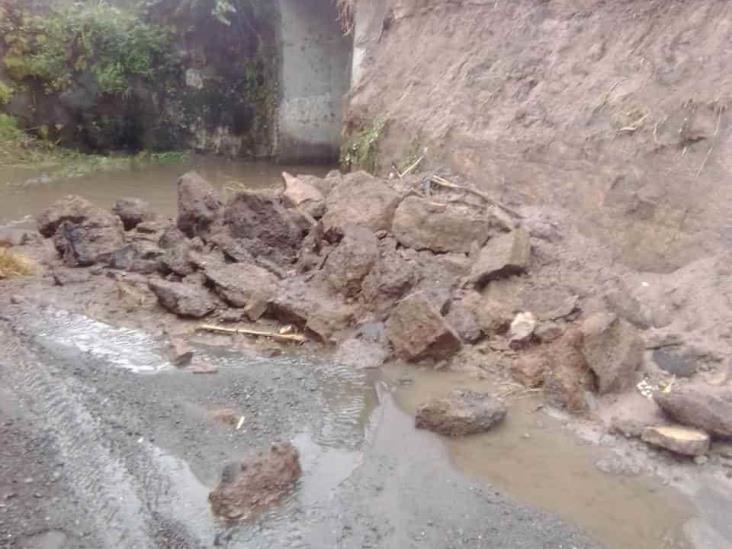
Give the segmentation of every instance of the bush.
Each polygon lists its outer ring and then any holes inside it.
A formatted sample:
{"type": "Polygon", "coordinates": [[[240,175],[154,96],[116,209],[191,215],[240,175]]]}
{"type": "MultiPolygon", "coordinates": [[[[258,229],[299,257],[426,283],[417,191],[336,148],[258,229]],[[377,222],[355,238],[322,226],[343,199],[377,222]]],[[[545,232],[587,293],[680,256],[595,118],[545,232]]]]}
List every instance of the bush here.
{"type": "Polygon", "coordinates": [[[51,8],[50,12],[41,16],[26,11],[21,0],[9,3],[3,18],[2,29],[8,49],[3,61],[8,75],[15,80],[35,79],[42,82],[48,93],[67,89],[82,74],[92,74],[102,94],[126,94],[136,78],[150,80],[159,75],[159,70],[173,63],[169,56],[171,35],[167,28],[143,21],[136,12],[117,8],[105,2],[79,2],[62,8],[51,8]]]}

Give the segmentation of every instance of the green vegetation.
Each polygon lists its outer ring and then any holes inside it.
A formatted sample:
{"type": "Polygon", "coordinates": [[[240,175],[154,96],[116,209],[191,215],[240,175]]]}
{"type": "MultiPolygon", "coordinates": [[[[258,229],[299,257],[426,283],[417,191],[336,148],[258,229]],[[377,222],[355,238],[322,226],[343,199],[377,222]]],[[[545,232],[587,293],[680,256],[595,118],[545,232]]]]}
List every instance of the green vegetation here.
{"type": "Polygon", "coordinates": [[[348,170],[362,169],[373,173],[376,168],[376,162],[378,145],[386,125],[386,121],[379,118],[359,132],[354,135],[343,145],[341,153],[341,165],[348,170]]]}
{"type": "Polygon", "coordinates": [[[41,82],[47,94],[68,89],[81,74],[92,75],[101,94],[127,94],[136,79],[160,78],[160,70],[174,63],[168,58],[170,33],[168,28],[146,23],[133,11],[119,9],[103,1],[76,3],[55,9],[44,15],[33,14],[25,10],[20,2],[9,2],[0,14],[0,26],[7,49],[3,61],[6,72],[15,81],[33,80],[41,82]]]}

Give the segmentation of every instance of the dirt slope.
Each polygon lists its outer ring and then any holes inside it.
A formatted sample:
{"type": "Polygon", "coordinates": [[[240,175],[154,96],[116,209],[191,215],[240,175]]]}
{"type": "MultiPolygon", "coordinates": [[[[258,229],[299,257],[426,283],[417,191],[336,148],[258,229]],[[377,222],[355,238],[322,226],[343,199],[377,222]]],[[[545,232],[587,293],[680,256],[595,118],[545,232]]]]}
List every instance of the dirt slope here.
{"type": "Polygon", "coordinates": [[[727,223],[732,205],[730,179],[732,143],[727,105],[732,91],[731,3],[716,0],[682,1],[522,0],[504,2],[493,0],[381,0],[365,7],[362,0],[356,12],[357,28],[368,29],[359,40],[367,52],[348,106],[351,129],[383,117],[388,123],[378,151],[382,169],[426,146],[434,165],[447,165],[513,204],[536,204],[560,209],[585,234],[610,247],[613,258],[642,271],[669,272],[726,246],[732,236],[727,223]]]}

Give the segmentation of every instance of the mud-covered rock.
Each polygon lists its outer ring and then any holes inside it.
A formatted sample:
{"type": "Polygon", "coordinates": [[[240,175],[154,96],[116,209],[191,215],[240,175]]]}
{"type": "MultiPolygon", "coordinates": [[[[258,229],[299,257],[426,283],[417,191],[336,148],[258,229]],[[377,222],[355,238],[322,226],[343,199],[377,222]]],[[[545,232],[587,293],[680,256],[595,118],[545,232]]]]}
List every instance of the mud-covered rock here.
{"type": "Polygon", "coordinates": [[[266,311],[277,290],[278,279],[271,273],[263,268],[253,264],[243,263],[234,263],[232,264],[214,264],[205,269],[204,273],[222,299],[232,306],[244,309],[249,319],[256,322],[266,311]]]}
{"type": "Polygon", "coordinates": [[[474,291],[468,291],[463,297],[462,302],[468,311],[472,313],[481,331],[487,335],[499,334],[503,334],[507,332],[514,317],[513,309],[505,303],[491,298],[474,291]]]}
{"type": "Polygon", "coordinates": [[[221,211],[222,203],[219,193],[205,179],[195,172],[189,172],[180,177],[178,181],[178,211],[177,226],[185,234],[190,237],[207,235],[210,227],[221,211]]]}
{"type": "Polygon", "coordinates": [[[54,283],[59,286],[65,286],[87,282],[91,279],[91,274],[86,270],[66,268],[55,268],[52,272],[54,283]]]}
{"type": "Polygon", "coordinates": [[[39,231],[44,237],[48,238],[53,237],[62,222],[68,221],[77,225],[93,215],[101,213],[101,209],[97,207],[87,200],[79,196],[69,195],[59,200],[39,214],[36,219],[39,231]]]}
{"type": "Polygon", "coordinates": [[[175,366],[180,367],[188,366],[192,361],[194,355],[194,351],[185,339],[178,337],[170,337],[170,355],[171,361],[175,366]]]}
{"type": "Polygon", "coordinates": [[[342,239],[335,249],[330,253],[324,265],[327,280],[335,290],[352,298],[360,292],[363,280],[373,267],[379,257],[379,251],[378,242],[372,231],[365,227],[356,225],[346,225],[344,229],[344,234],[342,239]]]}
{"type": "Polygon", "coordinates": [[[409,196],[401,202],[394,215],[392,232],[402,246],[422,250],[430,250],[437,253],[446,252],[469,253],[474,246],[482,247],[491,235],[491,222],[489,217],[466,205],[434,203],[415,196],[409,196]]]}
{"type": "Polygon", "coordinates": [[[301,474],[298,450],[290,443],[276,443],[267,451],[262,451],[245,459],[240,463],[229,465],[224,469],[220,483],[209,495],[209,501],[214,514],[228,520],[246,520],[277,503],[289,492],[293,489],[301,474]]]}
{"type": "Polygon", "coordinates": [[[326,212],[322,220],[326,232],[334,231],[341,232],[346,225],[352,224],[364,226],[375,232],[381,230],[390,230],[396,209],[402,197],[381,180],[363,172],[355,172],[345,176],[340,184],[335,187],[326,198],[326,212]]]}
{"type": "Polygon", "coordinates": [[[177,245],[182,241],[187,240],[186,235],[175,225],[170,225],[162,229],[158,242],[158,246],[163,249],[171,248],[177,245]]]}
{"type": "Polygon", "coordinates": [[[635,385],[636,381],[636,373],[642,364],[644,349],[643,341],[636,329],[629,323],[610,313],[596,313],[584,321],[582,325],[583,340],[582,351],[588,365],[597,376],[599,393],[621,392],[635,385]]]}
{"type": "Polygon", "coordinates": [[[421,406],[417,411],[415,419],[415,427],[423,429],[427,429],[448,436],[457,437],[487,431],[503,420],[507,413],[507,408],[503,402],[489,394],[466,390],[455,390],[446,397],[432,400],[421,406]]]}
{"type": "Polygon", "coordinates": [[[697,383],[674,386],[670,392],[659,391],[654,394],[654,399],[664,412],[673,419],[681,424],[701,429],[718,437],[727,438],[732,438],[732,389],[724,386],[720,387],[697,383]]]}
{"type": "Polygon", "coordinates": [[[458,335],[448,323],[434,304],[432,299],[424,293],[420,292],[408,296],[400,301],[392,311],[386,323],[386,333],[398,357],[410,361],[417,361],[425,359],[442,360],[448,358],[459,350],[462,345],[458,335]]]}
{"type": "Polygon", "coordinates": [[[544,378],[545,396],[550,403],[576,413],[588,411],[588,401],[587,394],[595,390],[595,378],[586,361],[582,351],[582,343],[583,337],[581,331],[577,329],[570,329],[558,340],[543,350],[545,363],[544,378]]]}
{"type": "Polygon", "coordinates": [[[86,267],[102,262],[108,263],[113,253],[124,245],[123,227],[119,218],[107,212],[99,211],[77,223],[70,220],[63,221],[58,227],[54,235],[54,244],[65,264],[71,267],[86,267]]]}
{"type": "Polygon", "coordinates": [[[284,171],[282,175],[285,185],[285,189],[283,192],[283,198],[286,205],[296,208],[306,213],[316,219],[322,217],[325,212],[325,198],[322,192],[315,186],[305,181],[303,178],[294,176],[284,171]]]}
{"type": "Polygon", "coordinates": [[[448,313],[445,315],[445,319],[460,337],[463,342],[468,343],[475,343],[483,336],[483,332],[478,324],[474,315],[465,305],[462,301],[458,300],[450,304],[448,313]]]}
{"type": "Polygon", "coordinates": [[[382,245],[382,249],[375,264],[363,281],[362,286],[362,292],[365,302],[377,306],[385,304],[389,305],[407,294],[415,285],[417,276],[415,263],[403,257],[392,245],[382,245]]]}
{"type": "Polygon", "coordinates": [[[691,377],[697,370],[697,358],[688,349],[681,351],[671,348],[662,348],[654,349],[652,356],[653,360],[657,366],[668,373],[678,377],[691,377]]]}
{"type": "Polygon", "coordinates": [[[490,239],[487,243],[479,252],[470,274],[470,281],[478,287],[482,287],[491,281],[525,272],[529,265],[531,253],[531,247],[528,233],[522,229],[517,229],[508,233],[499,235],[490,239]]]}
{"type": "Polygon", "coordinates": [[[267,259],[278,265],[288,265],[295,262],[307,229],[293,213],[282,205],[277,197],[259,193],[248,192],[236,194],[225,207],[222,219],[213,232],[213,241],[220,246],[226,246],[225,252],[240,261],[247,260],[242,257],[243,249],[249,257],[267,259]],[[227,245],[226,239],[231,240],[227,245]],[[240,250],[234,250],[238,246],[240,250]]]}
{"type": "Polygon", "coordinates": [[[149,203],[139,198],[124,198],[117,201],[112,208],[113,213],[119,217],[123,224],[125,231],[129,231],[135,228],[141,223],[154,219],[154,214],[151,209],[149,203]]]}
{"type": "Polygon", "coordinates": [[[159,259],[159,268],[164,274],[173,273],[181,277],[185,277],[194,273],[196,268],[191,260],[190,253],[193,248],[191,243],[188,239],[183,239],[176,244],[166,249],[159,259]]]}
{"type": "Polygon", "coordinates": [[[678,454],[689,456],[697,456],[706,454],[710,446],[710,438],[708,434],[698,429],[678,426],[648,426],[643,431],[641,436],[642,440],[654,446],[666,449],[678,454]]]}
{"type": "Polygon", "coordinates": [[[149,288],[157,297],[159,302],[164,308],[177,315],[184,317],[201,318],[212,312],[216,306],[216,302],[205,288],[188,284],[155,279],[151,279],[148,283],[149,288]]]}
{"type": "Polygon", "coordinates": [[[114,251],[111,255],[108,263],[111,268],[116,269],[144,274],[151,274],[157,271],[160,266],[158,259],[164,252],[153,245],[145,246],[143,242],[139,242],[126,245],[114,251]]]}
{"type": "Polygon", "coordinates": [[[323,341],[332,341],[337,334],[350,326],[354,317],[354,309],[348,305],[326,285],[318,281],[306,282],[301,276],[281,281],[270,307],[270,315],[283,322],[291,323],[314,333],[323,341]]]}

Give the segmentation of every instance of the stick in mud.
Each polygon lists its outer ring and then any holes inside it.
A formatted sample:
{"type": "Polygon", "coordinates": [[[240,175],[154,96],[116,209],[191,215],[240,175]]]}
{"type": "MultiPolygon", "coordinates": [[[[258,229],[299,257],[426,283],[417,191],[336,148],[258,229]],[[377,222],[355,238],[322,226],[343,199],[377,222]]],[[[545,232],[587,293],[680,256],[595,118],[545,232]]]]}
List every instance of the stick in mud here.
{"type": "Polygon", "coordinates": [[[221,326],[203,324],[197,327],[197,330],[223,334],[238,335],[247,335],[255,337],[266,337],[281,341],[289,342],[302,343],[306,342],[307,338],[301,334],[281,334],[276,332],[256,330],[241,328],[229,328],[221,326]]]}

